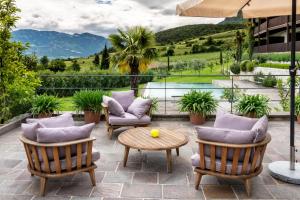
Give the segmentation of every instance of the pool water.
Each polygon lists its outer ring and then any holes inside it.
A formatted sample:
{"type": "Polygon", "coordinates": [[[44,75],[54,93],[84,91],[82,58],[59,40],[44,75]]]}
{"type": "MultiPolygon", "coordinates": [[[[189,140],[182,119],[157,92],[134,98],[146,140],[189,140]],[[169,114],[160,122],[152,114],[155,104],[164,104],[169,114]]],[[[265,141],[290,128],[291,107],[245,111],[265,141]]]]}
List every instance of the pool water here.
{"type": "Polygon", "coordinates": [[[146,87],[144,92],[144,96],[155,98],[164,99],[165,97],[168,99],[181,97],[185,94],[189,92],[190,90],[205,91],[211,91],[214,96],[216,99],[220,99],[223,93],[223,89],[216,86],[212,84],[200,83],[166,83],[166,91],[165,88],[165,83],[163,82],[149,82],[146,87]]]}

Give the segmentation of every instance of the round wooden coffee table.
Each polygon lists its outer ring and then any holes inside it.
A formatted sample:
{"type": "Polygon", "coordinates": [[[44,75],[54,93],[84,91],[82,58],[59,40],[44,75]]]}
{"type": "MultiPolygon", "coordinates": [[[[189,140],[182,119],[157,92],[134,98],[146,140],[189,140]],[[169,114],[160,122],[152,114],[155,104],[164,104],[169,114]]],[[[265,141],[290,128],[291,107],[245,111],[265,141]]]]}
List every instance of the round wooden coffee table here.
{"type": "Polygon", "coordinates": [[[125,146],[125,151],[124,155],[123,166],[126,167],[126,165],[130,148],[141,150],[157,151],[161,151],[165,150],[167,157],[167,172],[170,173],[172,172],[172,158],[171,153],[172,149],[176,149],[177,155],[179,157],[179,147],[183,146],[188,143],[189,140],[188,137],[181,133],[163,128],[145,127],[140,128],[136,128],[130,129],[124,132],[119,135],[118,140],[121,144],[125,146]],[[159,138],[152,138],[150,135],[150,131],[153,129],[159,129],[160,134],[159,138]]]}

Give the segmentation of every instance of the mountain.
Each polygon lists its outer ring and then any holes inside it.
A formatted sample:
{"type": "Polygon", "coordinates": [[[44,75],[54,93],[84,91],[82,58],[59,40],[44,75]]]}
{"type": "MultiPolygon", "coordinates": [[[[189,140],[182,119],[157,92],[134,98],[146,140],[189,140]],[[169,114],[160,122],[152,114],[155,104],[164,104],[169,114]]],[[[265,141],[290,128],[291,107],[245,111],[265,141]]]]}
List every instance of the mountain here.
{"type": "Polygon", "coordinates": [[[45,55],[51,58],[57,58],[80,57],[85,57],[101,51],[104,47],[105,43],[108,43],[106,38],[88,33],[76,34],[69,34],[60,32],[50,31],[40,31],[29,29],[21,29],[13,32],[13,41],[20,41],[23,43],[29,43],[30,47],[27,51],[28,54],[35,53],[40,57],[45,55]]]}
{"type": "Polygon", "coordinates": [[[240,29],[245,28],[245,25],[241,23],[228,23],[224,24],[206,24],[188,25],[174,28],[162,31],[156,33],[156,39],[159,44],[167,44],[174,43],[185,40],[195,38],[199,38],[203,36],[214,34],[227,31],[240,29]]]}
{"type": "Polygon", "coordinates": [[[238,24],[245,23],[247,20],[240,17],[230,17],[226,18],[221,22],[218,24],[238,24]]]}

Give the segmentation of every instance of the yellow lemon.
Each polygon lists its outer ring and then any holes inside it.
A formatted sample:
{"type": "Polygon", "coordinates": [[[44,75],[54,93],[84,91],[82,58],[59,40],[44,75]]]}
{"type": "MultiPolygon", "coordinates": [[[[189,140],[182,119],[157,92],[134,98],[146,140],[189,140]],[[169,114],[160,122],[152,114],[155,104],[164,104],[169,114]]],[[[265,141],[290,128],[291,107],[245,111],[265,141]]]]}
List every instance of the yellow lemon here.
{"type": "Polygon", "coordinates": [[[159,136],[159,130],[157,129],[152,129],[151,132],[151,137],[156,138],[160,137],[159,136]]]}

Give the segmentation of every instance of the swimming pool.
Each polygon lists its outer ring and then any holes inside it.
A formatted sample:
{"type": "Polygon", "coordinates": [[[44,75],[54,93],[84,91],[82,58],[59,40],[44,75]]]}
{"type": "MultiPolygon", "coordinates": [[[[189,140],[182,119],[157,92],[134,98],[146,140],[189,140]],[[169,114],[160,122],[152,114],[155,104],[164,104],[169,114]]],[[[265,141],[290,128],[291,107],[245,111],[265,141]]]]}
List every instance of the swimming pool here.
{"type": "Polygon", "coordinates": [[[166,90],[165,89],[165,83],[163,82],[149,82],[146,87],[144,92],[144,96],[155,98],[164,99],[165,97],[168,99],[179,97],[180,97],[187,93],[191,90],[193,89],[199,91],[211,91],[213,94],[215,98],[220,99],[221,96],[223,92],[223,89],[216,86],[212,84],[198,83],[166,83],[166,90]]]}

